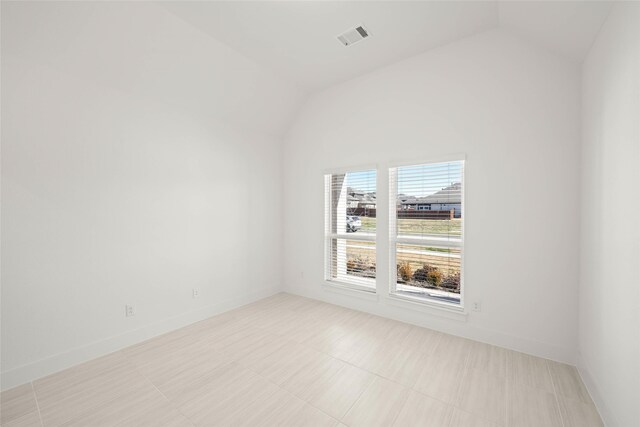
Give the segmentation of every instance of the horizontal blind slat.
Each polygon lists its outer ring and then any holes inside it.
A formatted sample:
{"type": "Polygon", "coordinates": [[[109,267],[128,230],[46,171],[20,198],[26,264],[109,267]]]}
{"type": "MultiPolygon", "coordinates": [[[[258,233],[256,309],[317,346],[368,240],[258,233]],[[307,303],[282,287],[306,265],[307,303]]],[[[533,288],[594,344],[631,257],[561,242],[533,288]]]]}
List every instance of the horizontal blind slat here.
{"type": "Polygon", "coordinates": [[[462,226],[463,208],[463,187],[464,161],[458,161],[404,166],[390,169],[389,220],[391,258],[396,264],[391,273],[395,278],[392,288],[393,293],[417,295],[450,303],[460,304],[460,285],[464,242],[462,226]]]}
{"type": "Polygon", "coordinates": [[[337,174],[325,175],[325,235],[327,243],[326,264],[325,275],[328,280],[333,280],[370,287],[375,287],[376,268],[376,246],[377,170],[364,170],[337,174]]]}

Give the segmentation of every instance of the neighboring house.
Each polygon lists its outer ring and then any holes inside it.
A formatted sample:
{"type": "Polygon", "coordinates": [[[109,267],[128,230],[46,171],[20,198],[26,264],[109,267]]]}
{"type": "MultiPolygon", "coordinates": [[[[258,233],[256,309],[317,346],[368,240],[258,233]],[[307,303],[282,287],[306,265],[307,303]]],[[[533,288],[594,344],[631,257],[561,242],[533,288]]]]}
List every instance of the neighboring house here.
{"type": "Polygon", "coordinates": [[[431,195],[423,197],[415,197],[402,194],[398,195],[398,203],[401,210],[412,211],[426,211],[430,210],[435,211],[454,210],[454,217],[458,218],[461,217],[462,194],[461,189],[461,183],[455,183],[431,195]]]}
{"type": "Polygon", "coordinates": [[[357,208],[359,203],[359,199],[353,196],[349,195],[347,197],[347,208],[354,209],[352,208],[357,208]]]}
{"type": "Polygon", "coordinates": [[[358,208],[367,209],[376,209],[376,192],[365,193],[364,191],[358,190],[348,187],[347,192],[347,208],[354,209],[358,208]]]}
{"type": "MultiPolygon", "coordinates": [[[[418,197],[401,194],[398,195],[398,204],[401,210],[408,211],[447,211],[454,210],[454,217],[461,218],[461,202],[462,198],[461,183],[455,183],[433,194],[423,197],[418,197]]],[[[372,192],[368,193],[348,186],[347,193],[347,209],[375,209],[377,200],[376,193],[372,192]]]]}
{"type": "Polygon", "coordinates": [[[358,208],[375,209],[376,207],[376,201],[377,203],[376,194],[374,193],[368,193],[364,195],[364,197],[359,201],[358,206],[358,208]]]}

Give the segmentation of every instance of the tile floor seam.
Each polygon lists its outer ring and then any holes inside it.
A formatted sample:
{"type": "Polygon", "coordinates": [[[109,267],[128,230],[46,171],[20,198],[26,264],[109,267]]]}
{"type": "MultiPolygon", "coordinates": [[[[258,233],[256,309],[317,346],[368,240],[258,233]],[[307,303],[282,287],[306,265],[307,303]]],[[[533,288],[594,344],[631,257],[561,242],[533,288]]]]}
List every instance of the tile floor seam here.
{"type": "Polygon", "coordinates": [[[545,359],[545,365],[550,378],[550,380],[552,387],[558,411],[562,425],[564,427],[566,426],[563,414],[560,405],[560,400],[555,386],[555,382],[549,365],[549,361],[545,359]]]}
{"type": "Polygon", "coordinates": [[[445,426],[450,427],[453,422],[453,416],[455,409],[455,407],[451,405],[447,405],[448,412],[449,412],[447,421],[443,427],[445,426]]]}
{"type": "MultiPolygon", "coordinates": [[[[505,372],[505,412],[504,425],[508,427],[509,421],[509,404],[510,406],[509,391],[510,389],[509,382],[506,376],[506,370],[505,372]]],[[[505,368],[508,369],[508,366],[505,368]]]]}
{"type": "Polygon", "coordinates": [[[184,416],[191,424],[192,426],[196,426],[192,419],[185,414],[169,399],[167,397],[155,384],[155,383],[142,372],[140,371],[138,367],[127,355],[123,353],[123,355],[128,362],[133,366],[134,370],[156,390],[168,403],[168,404],[180,414],[184,416]]]}
{"type": "Polygon", "coordinates": [[[28,384],[30,384],[31,388],[34,398],[36,405],[36,407],[41,426],[44,427],[44,424],[41,413],[40,414],[40,409],[36,392],[35,393],[35,388],[33,384],[33,381],[32,381],[28,384]]]}
{"type": "MultiPolygon", "coordinates": [[[[506,365],[505,378],[507,390],[510,389],[510,384],[515,382],[514,380],[510,379],[511,375],[511,369],[514,369],[510,367],[511,363],[511,354],[507,354],[506,357],[506,365]]],[[[507,391],[507,406],[506,413],[507,411],[506,425],[508,426],[509,421],[510,409],[510,404],[509,395],[507,391]]]]}
{"type": "Polygon", "coordinates": [[[454,415],[456,408],[450,405],[451,410],[450,411],[450,418],[448,423],[447,424],[448,427],[454,427],[453,425],[454,419],[454,415]]]}
{"type": "MultiPolygon", "coordinates": [[[[437,401],[446,405],[454,407],[456,406],[452,403],[442,400],[438,397],[429,395],[422,392],[416,389],[415,386],[408,386],[397,381],[391,378],[385,377],[385,376],[372,371],[366,368],[358,366],[347,360],[339,358],[327,353],[309,346],[307,346],[309,349],[314,350],[320,353],[358,369],[366,372],[376,377],[378,377],[391,382],[409,390],[414,391],[421,395],[437,401]]],[[[467,360],[469,355],[465,356],[465,365],[467,360]]],[[[439,340],[435,345],[439,344],[439,340]]],[[[441,336],[438,338],[441,339],[441,336]]],[[[360,394],[364,393],[364,391],[360,394]]]]}
{"type": "Polygon", "coordinates": [[[419,391],[412,386],[411,387],[401,383],[391,378],[385,377],[385,376],[372,371],[366,368],[358,366],[347,360],[342,359],[320,351],[321,353],[333,358],[346,364],[357,369],[364,371],[373,376],[380,378],[398,385],[402,387],[416,392],[422,395],[433,399],[445,404],[450,405],[450,403],[441,400],[437,397],[431,396],[419,391]]]}
{"type": "MultiPolygon", "coordinates": [[[[81,412],[69,418],[64,419],[64,420],[57,425],[63,425],[76,420],[87,414],[89,412],[85,407],[85,412],[81,412]]],[[[100,403],[103,405],[107,405],[117,400],[122,395],[116,395],[108,399],[104,402],[100,403]]],[[[44,418],[41,418],[43,425],[44,427],[44,418]]],[[[94,407],[92,407],[88,410],[97,409],[94,407]]]]}
{"type": "Polygon", "coordinates": [[[247,366],[239,362],[235,361],[232,363],[236,363],[242,368],[254,373],[261,378],[274,385],[279,389],[283,391],[287,394],[309,405],[327,416],[332,419],[340,423],[344,424],[341,419],[337,419],[324,411],[305,399],[297,396],[291,392],[269,378],[247,366]]]}
{"type": "Polygon", "coordinates": [[[454,415],[455,409],[454,407],[450,405],[450,416],[449,421],[446,425],[446,427],[453,427],[454,415]]]}
{"type": "MultiPolygon", "coordinates": [[[[340,421],[341,422],[346,425],[346,424],[343,420],[344,416],[345,418],[346,416],[359,400],[375,379],[373,379],[368,382],[365,387],[363,387],[357,397],[349,407],[344,413],[341,418],[340,421]]],[[[370,372],[365,370],[365,372],[370,373],[370,372]]]]}
{"type": "Polygon", "coordinates": [[[396,422],[404,407],[408,402],[411,389],[407,389],[406,391],[406,395],[399,409],[396,413],[391,422],[389,425],[393,427],[394,427],[396,422]]]}
{"type": "MultiPolygon", "coordinates": [[[[296,401],[303,402],[326,416],[328,420],[336,421],[346,424],[342,419],[349,413],[371,386],[372,382],[376,379],[382,379],[392,384],[398,385],[407,397],[399,406],[398,411],[392,419],[392,423],[396,423],[400,414],[405,407],[409,395],[414,392],[421,396],[444,404],[449,410],[448,424],[444,419],[444,425],[452,426],[456,419],[455,415],[457,411],[488,421],[485,417],[477,416],[458,407],[464,388],[467,383],[466,379],[473,368],[473,347],[469,349],[464,356],[462,371],[462,376],[454,391],[453,403],[444,402],[437,397],[426,394],[416,389],[415,384],[408,386],[385,375],[391,375],[402,380],[403,378],[394,374],[393,370],[383,369],[377,369],[378,365],[387,368],[387,360],[394,361],[398,357],[393,353],[377,356],[375,351],[371,352],[368,345],[360,345],[378,341],[384,345],[386,341],[386,334],[376,335],[376,327],[380,324],[376,321],[369,322],[366,326],[358,327],[358,321],[343,325],[347,331],[338,338],[349,337],[357,338],[353,340],[341,340],[342,344],[352,342],[356,343],[346,348],[352,352],[352,356],[344,352],[338,357],[328,353],[326,349],[330,349],[329,345],[322,345],[322,349],[315,348],[309,344],[314,335],[299,340],[288,338],[293,331],[294,337],[304,337],[307,332],[298,328],[288,332],[284,331],[291,328],[287,325],[287,319],[291,320],[288,312],[291,306],[286,302],[279,303],[271,301],[271,305],[285,314],[286,320],[278,320],[279,313],[273,313],[269,310],[258,310],[254,313],[246,312],[251,315],[251,319],[243,319],[237,316],[233,319],[244,325],[252,325],[251,321],[259,324],[260,319],[267,319],[270,326],[264,327],[253,325],[257,328],[283,340],[287,343],[291,343],[311,351],[315,354],[324,355],[328,360],[344,364],[370,376],[369,380],[357,394],[344,415],[340,418],[330,415],[306,399],[299,397],[273,381],[238,361],[242,356],[236,357],[233,352],[227,353],[217,350],[211,349],[213,353],[227,355],[231,361],[249,372],[253,372],[256,376],[276,386],[276,392],[280,390],[296,401]],[[358,362],[362,355],[366,356],[365,363],[369,368],[361,367],[343,357],[347,357],[358,362]],[[372,368],[385,373],[381,374],[372,371],[372,368]],[[376,362],[371,365],[371,361],[376,362]]],[[[434,349],[432,353],[439,348],[447,348],[447,337],[451,338],[450,342],[459,344],[456,340],[464,338],[412,324],[364,312],[341,307],[348,312],[342,318],[366,320],[376,318],[394,322],[382,326],[389,326],[390,331],[396,329],[401,333],[389,335],[393,338],[402,337],[400,344],[393,340],[393,345],[398,347],[397,351],[401,352],[407,346],[401,346],[409,335],[412,327],[433,332],[437,334],[432,345],[424,346],[425,341],[419,340],[415,342],[423,342],[423,344],[415,346],[415,349],[434,349]],[[410,326],[406,333],[402,333],[400,326],[395,324],[395,322],[410,326]],[[357,313],[363,314],[366,318],[361,318],[357,313]],[[356,314],[350,315],[351,311],[356,314]]],[[[561,384],[553,375],[551,361],[541,358],[536,359],[543,359],[552,387],[552,392],[555,399],[556,406],[562,427],[566,427],[573,418],[570,414],[563,414],[561,408],[561,401],[566,398],[560,395],[560,389],[561,384]]],[[[505,401],[506,407],[503,414],[507,418],[504,422],[508,423],[512,410],[511,406],[513,398],[508,394],[515,384],[513,371],[515,358],[508,353],[505,362],[505,401]]],[[[333,329],[322,335],[323,325],[322,318],[332,318],[330,310],[323,310],[324,314],[305,318],[309,327],[313,329],[315,334],[321,334],[319,343],[325,342],[333,343],[336,338],[332,335],[335,331],[333,329]]],[[[176,407],[174,401],[170,400],[158,388],[153,381],[141,372],[130,356],[125,353],[121,352],[127,362],[140,377],[148,381],[173,408],[188,421],[194,424],[192,420],[176,407]]],[[[44,426],[42,414],[34,382],[33,380],[30,384],[35,401],[40,424],[44,426]]],[[[291,310],[296,315],[304,315],[306,310],[291,310]]],[[[214,330],[215,324],[202,330],[206,333],[214,330]]],[[[320,380],[316,377],[311,384],[315,384],[320,380]]],[[[268,352],[270,356],[278,350],[268,352]]],[[[302,305],[296,303],[296,308],[302,305]]],[[[188,384],[194,384],[192,379],[188,384]]],[[[410,380],[404,382],[411,384],[410,380]]],[[[421,355],[425,351],[419,351],[421,355]]],[[[422,337],[421,333],[416,336],[422,337]]],[[[153,336],[150,340],[157,338],[153,336]]],[[[306,300],[304,306],[307,307],[306,300]]],[[[593,402],[589,406],[593,407],[593,402]]],[[[203,336],[197,334],[194,336],[203,336]]],[[[534,358],[536,356],[528,355],[534,358]]],[[[576,401],[581,402],[578,398],[576,401]]]]}
{"type": "Polygon", "coordinates": [[[463,372],[459,383],[454,394],[454,398],[452,400],[452,405],[457,408],[462,410],[462,408],[459,408],[458,402],[462,389],[463,383],[467,374],[469,370],[469,362],[471,351],[471,349],[469,349],[466,354],[464,363],[463,372]]]}
{"type": "MultiPolygon", "coordinates": [[[[307,401],[296,396],[278,384],[253,369],[247,365],[240,362],[238,358],[230,356],[229,364],[235,363],[240,367],[254,373],[256,375],[272,384],[289,395],[306,403],[318,410],[332,419],[341,422],[324,411],[307,401]]],[[[134,369],[152,385],[171,405],[175,409],[181,414],[187,418],[192,425],[196,426],[192,419],[182,412],[179,408],[175,406],[174,402],[167,398],[148,377],[141,372],[136,364],[125,354],[125,358],[133,365],[134,369]]],[[[212,349],[210,350],[222,356],[228,356],[221,351],[223,349],[212,349]]],[[[290,344],[298,344],[295,341],[285,338],[290,344]]],[[[270,354],[276,353],[277,349],[270,353],[269,353],[270,354]]],[[[192,382],[198,381],[196,379],[192,382]]]]}
{"type": "MultiPolygon", "coordinates": [[[[228,347],[233,344],[227,346],[219,349],[214,349],[212,350],[222,356],[229,357],[232,359],[232,362],[242,365],[241,361],[239,360],[249,355],[244,355],[236,358],[232,355],[228,353],[223,352],[224,348],[228,347]]],[[[292,340],[282,337],[285,341],[283,346],[290,345],[301,345],[292,340]]],[[[264,355],[265,358],[273,355],[278,351],[283,348],[276,348],[272,351],[270,351],[264,355]]],[[[270,344],[265,344],[262,346],[266,346],[270,344]]],[[[254,351],[256,350],[258,349],[254,349],[254,351]]]]}
{"type": "MultiPolygon", "coordinates": [[[[508,426],[508,419],[505,419],[503,423],[498,423],[483,416],[478,415],[463,409],[457,403],[460,394],[462,389],[463,382],[467,373],[468,373],[470,368],[469,365],[469,360],[471,357],[471,349],[470,349],[465,359],[465,366],[463,370],[462,378],[458,387],[455,398],[453,399],[453,403],[449,405],[455,410],[457,410],[471,414],[476,417],[484,420],[493,424],[501,426],[508,426]]],[[[507,392],[505,397],[508,409],[508,394],[507,392]]],[[[452,424],[454,419],[453,416],[453,410],[452,413],[450,424],[452,424]]],[[[505,383],[508,383],[508,381],[505,374],[505,383]]],[[[509,411],[506,408],[505,411],[509,411]]],[[[506,393],[506,387],[505,390],[506,393]]]]}

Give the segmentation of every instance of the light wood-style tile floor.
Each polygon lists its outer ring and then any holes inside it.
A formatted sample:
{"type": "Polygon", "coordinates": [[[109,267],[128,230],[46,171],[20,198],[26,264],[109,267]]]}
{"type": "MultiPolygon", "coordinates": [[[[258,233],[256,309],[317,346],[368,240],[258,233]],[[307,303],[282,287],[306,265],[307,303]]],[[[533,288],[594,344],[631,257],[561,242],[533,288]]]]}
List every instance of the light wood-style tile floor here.
{"type": "Polygon", "coordinates": [[[6,426],[279,426],[389,426],[454,427],[483,426],[580,427],[601,426],[602,422],[575,368],[570,366],[352,310],[287,294],[274,296],[4,392],[1,401],[1,425],[6,426]]]}

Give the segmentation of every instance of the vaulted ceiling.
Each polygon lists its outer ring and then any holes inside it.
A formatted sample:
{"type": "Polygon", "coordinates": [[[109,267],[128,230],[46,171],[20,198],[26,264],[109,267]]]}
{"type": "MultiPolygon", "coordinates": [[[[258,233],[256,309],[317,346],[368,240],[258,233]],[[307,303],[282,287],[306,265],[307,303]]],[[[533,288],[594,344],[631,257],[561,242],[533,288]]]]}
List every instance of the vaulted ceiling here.
{"type": "Polygon", "coordinates": [[[178,1],[161,4],[170,12],[258,63],[275,71],[306,91],[320,89],[425,51],[492,28],[504,28],[569,60],[580,62],[586,54],[610,10],[611,1],[554,2],[437,1],[419,2],[389,1],[314,1],[200,2],[178,1]],[[347,48],[338,42],[336,35],[363,23],[371,34],[370,38],[347,48]]]}

